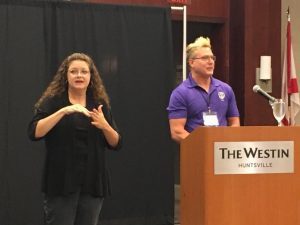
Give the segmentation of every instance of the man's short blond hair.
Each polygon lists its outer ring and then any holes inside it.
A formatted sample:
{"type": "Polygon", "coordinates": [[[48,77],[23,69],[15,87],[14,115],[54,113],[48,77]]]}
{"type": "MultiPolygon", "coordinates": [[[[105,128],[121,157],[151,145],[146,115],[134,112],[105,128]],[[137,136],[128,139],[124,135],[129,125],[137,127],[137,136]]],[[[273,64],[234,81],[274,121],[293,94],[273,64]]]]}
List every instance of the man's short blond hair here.
{"type": "Polygon", "coordinates": [[[206,38],[201,36],[197,38],[194,42],[189,44],[187,47],[186,52],[187,56],[187,60],[188,60],[194,57],[194,54],[197,49],[202,47],[206,47],[211,48],[210,40],[207,36],[206,38]]]}

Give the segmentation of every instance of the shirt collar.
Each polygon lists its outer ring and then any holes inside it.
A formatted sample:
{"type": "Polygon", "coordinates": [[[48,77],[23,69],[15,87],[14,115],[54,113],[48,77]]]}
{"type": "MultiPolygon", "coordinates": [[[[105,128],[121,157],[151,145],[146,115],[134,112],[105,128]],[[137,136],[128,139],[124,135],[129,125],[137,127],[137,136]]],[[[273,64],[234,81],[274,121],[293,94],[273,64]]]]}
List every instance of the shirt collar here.
{"type": "MultiPolygon", "coordinates": [[[[198,87],[198,85],[192,77],[191,73],[190,72],[187,80],[187,84],[186,82],[188,88],[193,88],[198,87]]],[[[217,83],[217,81],[212,75],[211,78],[210,90],[213,90],[220,85],[218,81],[217,83]]]]}

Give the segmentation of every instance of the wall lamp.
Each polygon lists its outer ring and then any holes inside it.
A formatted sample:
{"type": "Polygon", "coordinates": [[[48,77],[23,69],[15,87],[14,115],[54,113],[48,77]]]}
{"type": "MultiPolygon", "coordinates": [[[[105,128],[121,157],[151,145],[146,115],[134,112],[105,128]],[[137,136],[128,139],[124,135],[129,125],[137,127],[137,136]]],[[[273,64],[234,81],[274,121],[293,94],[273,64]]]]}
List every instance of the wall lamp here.
{"type": "Polygon", "coordinates": [[[260,59],[260,67],[258,68],[256,68],[256,84],[258,85],[264,90],[269,93],[273,92],[272,91],[272,75],[271,60],[271,56],[261,56],[260,59]]]}

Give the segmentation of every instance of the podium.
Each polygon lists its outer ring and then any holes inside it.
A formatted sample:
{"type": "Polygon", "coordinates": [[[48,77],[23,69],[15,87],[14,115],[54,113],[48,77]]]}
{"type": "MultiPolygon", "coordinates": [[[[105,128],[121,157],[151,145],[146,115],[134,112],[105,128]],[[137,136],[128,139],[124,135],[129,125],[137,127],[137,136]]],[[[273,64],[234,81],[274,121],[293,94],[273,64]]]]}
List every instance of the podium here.
{"type": "Polygon", "coordinates": [[[180,176],[181,182],[180,199],[180,219],[181,225],[300,225],[300,132],[300,127],[251,126],[246,127],[200,127],[195,130],[185,139],[181,142],[180,149],[180,176]],[[234,174],[214,174],[214,142],[263,142],[265,141],[294,141],[294,172],[290,173],[234,174]]]}

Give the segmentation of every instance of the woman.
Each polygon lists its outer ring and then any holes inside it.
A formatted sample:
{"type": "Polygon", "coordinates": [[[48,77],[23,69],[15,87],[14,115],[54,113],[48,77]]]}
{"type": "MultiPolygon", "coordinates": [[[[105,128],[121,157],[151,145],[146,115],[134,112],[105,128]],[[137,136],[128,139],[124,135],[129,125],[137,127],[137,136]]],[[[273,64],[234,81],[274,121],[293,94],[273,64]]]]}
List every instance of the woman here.
{"type": "Polygon", "coordinates": [[[45,224],[50,225],[98,225],[98,219],[104,197],[110,194],[110,186],[108,174],[105,168],[105,157],[104,152],[106,148],[116,150],[121,147],[121,137],[114,122],[110,109],[109,99],[98,71],[92,59],[87,55],[80,53],[74,53],[63,61],[49,86],[35,105],[35,113],[28,127],[28,133],[31,140],[39,140],[44,138],[47,152],[43,182],[43,191],[45,195],[44,205],[45,219],[45,224]]]}

